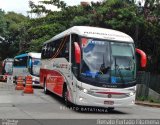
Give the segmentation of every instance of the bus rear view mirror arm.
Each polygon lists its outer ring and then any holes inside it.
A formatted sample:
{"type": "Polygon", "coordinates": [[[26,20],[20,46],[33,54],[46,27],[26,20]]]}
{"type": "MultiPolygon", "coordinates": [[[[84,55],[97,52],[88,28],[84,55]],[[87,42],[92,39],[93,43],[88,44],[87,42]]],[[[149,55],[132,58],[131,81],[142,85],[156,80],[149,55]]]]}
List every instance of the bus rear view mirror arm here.
{"type": "Polygon", "coordinates": [[[77,42],[74,42],[75,54],[75,62],[78,64],[82,63],[81,62],[81,52],[80,47],[77,42]]]}
{"type": "Polygon", "coordinates": [[[147,57],[144,51],[141,50],[136,48],[136,53],[138,53],[141,57],[140,64],[142,68],[145,68],[147,64],[147,57]]]}

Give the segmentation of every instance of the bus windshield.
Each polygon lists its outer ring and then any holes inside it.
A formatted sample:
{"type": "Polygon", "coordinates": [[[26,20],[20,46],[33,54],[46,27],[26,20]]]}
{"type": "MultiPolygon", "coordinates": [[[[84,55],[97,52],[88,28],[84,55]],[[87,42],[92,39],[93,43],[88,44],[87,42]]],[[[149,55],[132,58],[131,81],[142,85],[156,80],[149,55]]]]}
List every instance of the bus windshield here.
{"type": "Polygon", "coordinates": [[[135,63],[134,46],[133,44],[128,42],[128,43],[115,42],[111,41],[103,40],[92,39],[82,38],[82,60],[81,65],[80,78],[83,82],[96,85],[98,86],[113,85],[120,85],[128,84],[135,81],[136,74],[135,73],[136,68],[135,63]]]}
{"type": "Polygon", "coordinates": [[[119,43],[111,42],[111,63],[112,61],[111,70],[111,81],[112,83],[116,82],[121,83],[125,83],[125,84],[129,82],[134,81],[136,76],[135,71],[136,69],[134,57],[134,49],[132,44],[126,43],[119,43]]]}
{"type": "Polygon", "coordinates": [[[5,73],[12,74],[13,62],[6,62],[5,64],[5,68],[3,69],[5,69],[5,73]]]}
{"type": "Polygon", "coordinates": [[[34,58],[32,58],[32,74],[36,76],[39,76],[40,66],[40,59],[34,58]]]}

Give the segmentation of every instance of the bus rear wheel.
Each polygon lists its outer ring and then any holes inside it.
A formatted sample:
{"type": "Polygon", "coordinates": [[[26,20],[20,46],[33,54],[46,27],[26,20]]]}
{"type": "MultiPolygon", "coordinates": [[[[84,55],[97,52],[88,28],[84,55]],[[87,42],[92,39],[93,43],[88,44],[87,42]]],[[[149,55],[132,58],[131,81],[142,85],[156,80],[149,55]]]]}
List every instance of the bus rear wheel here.
{"type": "Polygon", "coordinates": [[[45,95],[46,94],[48,94],[50,92],[47,90],[47,86],[45,81],[44,83],[44,87],[43,87],[45,95]]]}

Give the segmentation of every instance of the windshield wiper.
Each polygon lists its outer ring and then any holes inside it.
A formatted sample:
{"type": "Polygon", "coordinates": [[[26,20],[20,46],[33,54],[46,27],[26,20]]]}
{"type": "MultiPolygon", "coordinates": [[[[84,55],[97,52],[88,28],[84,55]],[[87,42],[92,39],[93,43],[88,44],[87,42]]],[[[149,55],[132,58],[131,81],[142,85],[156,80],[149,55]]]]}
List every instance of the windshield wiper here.
{"type": "Polygon", "coordinates": [[[120,77],[123,84],[125,83],[122,73],[119,67],[119,65],[117,65],[116,58],[115,56],[115,76],[116,74],[116,70],[118,70],[119,74],[120,77]]]}

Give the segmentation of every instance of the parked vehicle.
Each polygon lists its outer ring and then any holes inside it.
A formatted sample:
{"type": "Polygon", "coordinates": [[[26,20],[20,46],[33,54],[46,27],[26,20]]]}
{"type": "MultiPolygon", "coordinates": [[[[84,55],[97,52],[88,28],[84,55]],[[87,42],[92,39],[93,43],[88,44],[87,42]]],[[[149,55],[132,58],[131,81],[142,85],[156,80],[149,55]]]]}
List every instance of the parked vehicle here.
{"type": "Polygon", "coordinates": [[[39,85],[39,73],[41,61],[41,53],[37,53],[29,52],[29,53],[18,55],[14,57],[13,71],[13,75],[15,79],[17,76],[21,76],[26,77],[24,76],[31,75],[32,77],[33,85],[39,85]]]}
{"type": "Polygon", "coordinates": [[[6,58],[6,59],[2,61],[2,66],[0,78],[1,81],[7,81],[7,76],[12,75],[13,67],[13,63],[14,59],[12,58],[6,58]]]}
{"type": "Polygon", "coordinates": [[[136,50],[141,58],[140,63],[142,67],[146,67],[146,57],[145,53],[141,50],[135,48],[134,42],[132,38],[126,34],[119,31],[108,29],[94,27],[82,26],[75,26],[55,36],[51,39],[45,42],[42,49],[42,63],[40,71],[40,83],[44,88],[44,92],[46,93],[50,91],[56,94],[64,99],[67,106],[70,102],[77,105],[86,106],[90,106],[105,107],[111,110],[115,107],[127,107],[133,105],[135,100],[136,82],[136,50]]]}

